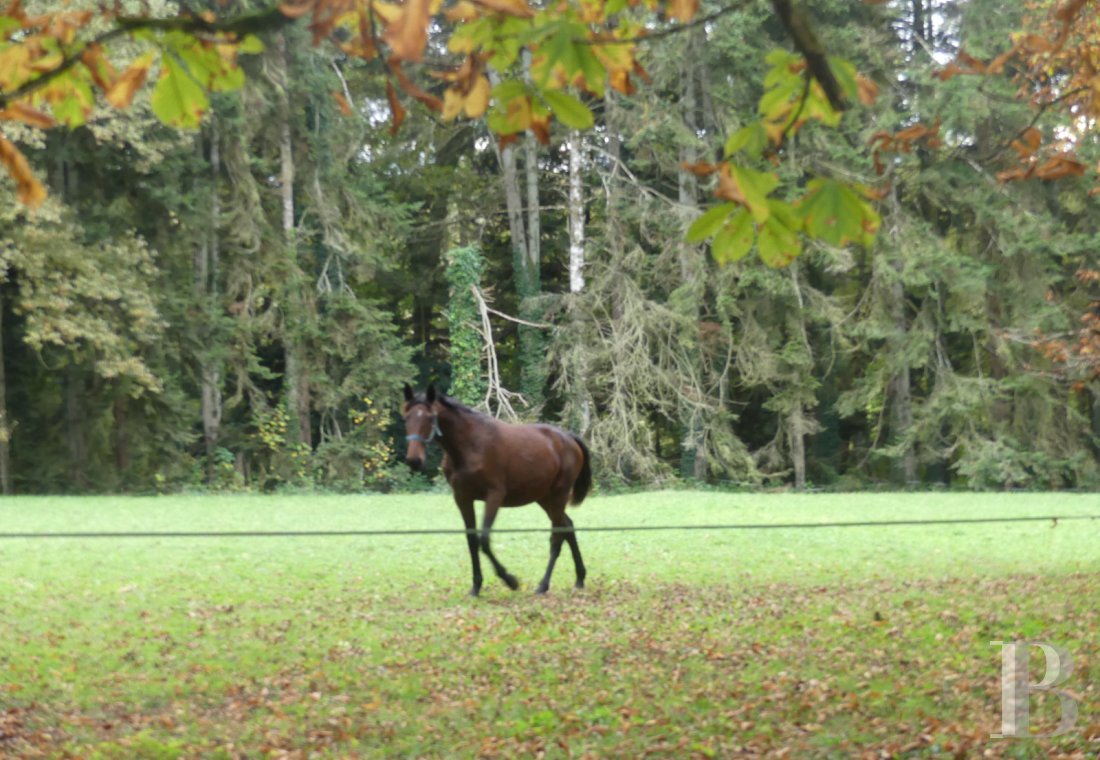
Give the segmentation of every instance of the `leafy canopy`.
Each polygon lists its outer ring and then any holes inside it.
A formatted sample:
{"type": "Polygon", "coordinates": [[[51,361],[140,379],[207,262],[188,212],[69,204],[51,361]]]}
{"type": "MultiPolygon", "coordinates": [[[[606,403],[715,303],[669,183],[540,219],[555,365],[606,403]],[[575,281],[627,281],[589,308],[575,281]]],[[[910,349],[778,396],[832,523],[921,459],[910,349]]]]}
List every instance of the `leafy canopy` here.
{"type": "MultiPolygon", "coordinates": [[[[151,105],[159,120],[177,128],[197,128],[210,105],[207,93],[239,88],[245,80],[237,56],[262,51],[261,35],[299,19],[307,20],[315,44],[330,43],[351,57],[381,64],[395,132],[406,115],[404,102],[412,98],[445,118],[483,118],[503,143],[526,131],[548,143],[553,119],[572,129],[592,128],[595,120],[585,98],[600,98],[610,89],[629,96],[647,75],[639,59],[641,43],[740,9],[746,3],[737,1],[704,18],[698,18],[698,0],[575,0],[536,7],[523,0],[458,0],[444,7],[442,0],[290,0],[254,14],[223,18],[211,11],[168,18],[122,15],[116,7],[32,15],[14,0],[0,16],[0,118],[38,127],[79,126],[88,118],[98,93],[111,107],[126,108],[149,77],[156,78],[151,105]],[[126,63],[119,62],[121,38],[142,51],[126,63]],[[432,56],[447,51],[443,60],[429,60],[429,33],[433,39],[432,56]]],[[[827,179],[813,181],[802,198],[792,202],[779,198],[776,174],[750,166],[780,149],[785,139],[811,120],[835,128],[848,102],[873,100],[876,88],[845,61],[825,56],[798,6],[789,0],[773,0],[773,6],[799,52],[771,52],[757,119],[730,137],[722,163],[688,167],[699,175],[716,174],[719,205],[690,228],[690,240],[713,238],[718,261],[737,260],[755,243],[762,259],[772,266],[783,266],[800,253],[802,233],[836,245],[871,241],[879,220],[861,191],[827,179]]],[[[41,203],[46,192],[15,145],[0,135],[0,160],[16,183],[19,200],[33,207],[41,203]]]]}

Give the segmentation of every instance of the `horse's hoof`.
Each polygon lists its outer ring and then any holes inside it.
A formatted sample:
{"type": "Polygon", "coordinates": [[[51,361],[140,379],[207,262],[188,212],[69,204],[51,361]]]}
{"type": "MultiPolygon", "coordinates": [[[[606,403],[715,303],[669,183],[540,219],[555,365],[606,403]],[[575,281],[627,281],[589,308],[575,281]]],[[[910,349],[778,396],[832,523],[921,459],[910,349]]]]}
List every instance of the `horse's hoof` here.
{"type": "Polygon", "coordinates": [[[577,580],[574,586],[575,589],[579,590],[583,590],[585,587],[584,581],[582,580],[577,580]]]}
{"type": "Polygon", "coordinates": [[[516,577],[510,574],[506,574],[501,577],[503,581],[513,592],[519,588],[519,583],[516,577]]]}
{"type": "Polygon", "coordinates": [[[472,598],[479,598],[480,588],[474,586],[469,592],[469,596],[472,598]]]}
{"type": "Polygon", "coordinates": [[[535,592],[536,595],[544,595],[548,593],[549,587],[548,586],[540,585],[535,592]]]}

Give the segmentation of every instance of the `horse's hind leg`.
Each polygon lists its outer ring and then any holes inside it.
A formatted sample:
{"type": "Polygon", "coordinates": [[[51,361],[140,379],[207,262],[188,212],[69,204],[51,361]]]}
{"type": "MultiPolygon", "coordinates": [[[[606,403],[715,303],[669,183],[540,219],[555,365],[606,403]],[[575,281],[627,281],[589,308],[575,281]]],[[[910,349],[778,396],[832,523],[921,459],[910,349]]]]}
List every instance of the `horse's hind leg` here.
{"type": "Polygon", "coordinates": [[[582,559],[572,521],[565,513],[565,502],[559,505],[554,503],[548,504],[540,502],[550,519],[552,526],[550,554],[548,565],[545,574],[538,587],[536,592],[542,594],[548,591],[553,570],[564,542],[568,542],[572,553],[576,572],[575,588],[583,588],[586,574],[586,570],[582,559]]]}
{"type": "Polygon", "coordinates": [[[481,549],[490,560],[496,573],[509,588],[513,590],[518,589],[519,584],[515,576],[509,574],[491,551],[490,538],[491,528],[500,505],[500,499],[490,496],[485,501],[485,509],[480,540],[481,549]]]}
{"type": "Polygon", "coordinates": [[[576,575],[575,588],[584,588],[584,583],[586,575],[586,569],[582,558],[572,520],[567,516],[564,517],[569,530],[564,535],[564,539],[569,543],[574,562],[576,575]]]}
{"type": "MultiPolygon", "coordinates": [[[[536,590],[536,594],[544,594],[548,591],[553,570],[561,550],[561,546],[565,540],[565,533],[556,529],[566,528],[565,513],[561,512],[556,515],[551,514],[552,531],[550,538],[550,552],[549,561],[545,573],[536,590]]],[[[548,515],[551,511],[547,509],[548,515]]]]}

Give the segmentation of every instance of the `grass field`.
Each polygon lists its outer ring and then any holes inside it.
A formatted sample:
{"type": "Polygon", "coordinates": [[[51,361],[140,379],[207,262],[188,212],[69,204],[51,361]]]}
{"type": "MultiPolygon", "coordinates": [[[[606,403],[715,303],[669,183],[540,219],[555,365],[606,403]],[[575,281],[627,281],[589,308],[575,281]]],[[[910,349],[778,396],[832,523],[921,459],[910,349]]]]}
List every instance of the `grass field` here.
{"type": "MultiPolygon", "coordinates": [[[[0,757],[496,757],[785,756],[794,757],[1096,757],[1100,747],[1100,520],[1034,523],[767,530],[579,533],[589,573],[587,590],[575,593],[568,549],[563,553],[548,597],[530,593],[546,565],[546,535],[500,534],[493,549],[524,586],[514,594],[489,575],[480,600],[468,599],[469,561],[461,536],[50,540],[0,539],[0,757]],[[990,641],[1047,640],[1072,652],[1073,674],[1062,686],[1079,707],[1074,731],[1053,739],[990,739],[1000,728],[1000,649],[990,641]]],[[[12,498],[0,500],[0,532],[459,528],[458,514],[447,496],[248,496],[124,498],[12,498]]],[[[1100,494],[729,495],[688,491],[591,498],[572,514],[577,526],[808,522],[1100,514],[1100,494]]],[[[1059,720],[1059,699],[1049,693],[1030,700],[1032,729],[1049,731],[1059,720]]],[[[546,520],[537,506],[501,513],[497,528],[542,527],[546,520]]],[[[1041,678],[1044,658],[1035,650],[1031,681],[1041,678]]]]}

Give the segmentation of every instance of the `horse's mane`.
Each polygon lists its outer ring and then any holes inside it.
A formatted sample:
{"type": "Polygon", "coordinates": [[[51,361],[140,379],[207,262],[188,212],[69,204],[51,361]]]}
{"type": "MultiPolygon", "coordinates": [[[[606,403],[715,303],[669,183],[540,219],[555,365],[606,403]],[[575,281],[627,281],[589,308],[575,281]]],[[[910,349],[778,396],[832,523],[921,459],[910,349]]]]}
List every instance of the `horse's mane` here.
{"type": "Polygon", "coordinates": [[[488,416],[482,412],[467,406],[452,397],[440,394],[436,399],[447,408],[460,413],[473,416],[477,418],[488,418],[488,416]]]}

